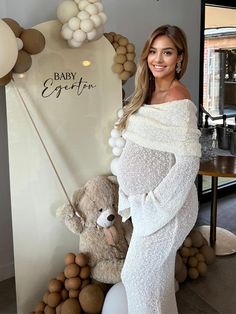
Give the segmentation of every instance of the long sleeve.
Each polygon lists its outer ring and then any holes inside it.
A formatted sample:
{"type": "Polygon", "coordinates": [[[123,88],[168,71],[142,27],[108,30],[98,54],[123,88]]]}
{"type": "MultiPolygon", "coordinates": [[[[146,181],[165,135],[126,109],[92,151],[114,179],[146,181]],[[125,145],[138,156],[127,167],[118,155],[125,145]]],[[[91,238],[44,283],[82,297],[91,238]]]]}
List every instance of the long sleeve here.
{"type": "Polygon", "coordinates": [[[122,190],[123,189],[119,188],[119,192],[118,209],[118,214],[122,216],[122,222],[124,222],[128,219],[129,219],[131,215],[130,212],[130,206],[129,202],[128,197],[122,190]]]}
{"type": "Polygon", "coordinates": [[[161,228],[166,224],[174,217],[184,204],[188,197],[196,197],[196,189],[194,183],[199,167],[199,157],[175,155],[176,162],[167,175],[155,189],[145,194],[130,195],[128,198],[129,203],[130,203],[132,219],[135,227],[134,232],[138,235],[149,235],[161,228]],[[191,192],[195,194],[191,196],[191,192]]]}

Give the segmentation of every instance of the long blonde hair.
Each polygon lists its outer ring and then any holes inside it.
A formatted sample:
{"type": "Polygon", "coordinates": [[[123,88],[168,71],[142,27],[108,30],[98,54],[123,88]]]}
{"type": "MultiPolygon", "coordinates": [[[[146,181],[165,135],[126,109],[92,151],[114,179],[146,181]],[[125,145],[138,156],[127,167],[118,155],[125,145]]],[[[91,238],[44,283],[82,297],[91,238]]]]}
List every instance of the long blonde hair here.
{"type": "Polygon", "coordinates": [[[175,73],[176,78],[180,79],[186,71],[188,59],[188,51],[186,38],[185,34],[179,27],[170,25],[164,25],[159,27],[152,32],[145,44],[140,57],[139,63],[135,77],[135,89],[130,102],[127,106],[124,107],[124,111],[123,115],[116,125],[119,130],[122,130],[126,128],[129,117],[134,113],[145,103],[149,103],[151,99],[153,93],[155,89],[155,80],[151,72],[148,67],[147,62],[147,58],[149,54],[150,48],[154,40],[159,36],[167,35],[173,42],[177,50],[178,55],[182,55],[181,70],[179,73],[175,73]]]}

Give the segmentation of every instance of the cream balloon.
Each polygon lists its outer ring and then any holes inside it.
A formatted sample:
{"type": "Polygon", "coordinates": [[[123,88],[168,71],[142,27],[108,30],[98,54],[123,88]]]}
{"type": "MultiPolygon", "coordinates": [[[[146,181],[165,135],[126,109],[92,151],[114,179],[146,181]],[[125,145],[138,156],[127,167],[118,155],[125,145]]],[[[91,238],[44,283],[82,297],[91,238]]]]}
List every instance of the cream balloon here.
{"type": "Polygon", "coordinates": [[[85,11],[87,11],[90,15],[94,15],[98,13],[99,13],[98,8],[95,4],[90,4],[85,7],[85,11]]]}
{"type": "Polygon", "coordinates": [[[69,0],[65,0],[67,1],[64,1],[58,6],[57,11],[57,16],[60,22],[64,24],[64,23],[68,22],[71,18],[77,15],[79,10],[78,9],[77,4],[73,1],[69,0]]]}
{"type": "Polygon", "coordinates": [[[103,7],[102,3],[98,2],[93,4],[97,7],[97,8],[99,12],[102,12],[103,11],[103,7]]]}
{"type": "Polygon", "coordinates": [[[94,26],[93,22],[89,19],[84,19],[86,20],[82,20],[80,26],[81,30],[82,30],[87,33],[92,31],[94,27],[94,26]]]}
{"type": "Polygon", "coordinates": [[[79,29],[77,30],[73,33],[73,39],[77,41],[82,42],[86,39],[86,33],[83,31],[79,29]]]}
{"type": "Polygon", "coordinates": [[[92,15],[90,18],[93,22],[96,28],[97,28],[103,24],[102,18],[98,15],[92,15]]]}
{"type": "Polygon", "coordinates": [[[97,34],[97,32],[95,28],[92,30],[92,31],[87,33],[87,39],[90,41],[94,40],[96,38],[97,34]]]}
{"type": "Polygon", "coordinates": [[[11,29],[4,21],[0,19],[0,71],[0,78],[1,78],[11,71],[14,66],[17,59],[18,53],[18,48],[16,39],[15,35],[11,29]]]}

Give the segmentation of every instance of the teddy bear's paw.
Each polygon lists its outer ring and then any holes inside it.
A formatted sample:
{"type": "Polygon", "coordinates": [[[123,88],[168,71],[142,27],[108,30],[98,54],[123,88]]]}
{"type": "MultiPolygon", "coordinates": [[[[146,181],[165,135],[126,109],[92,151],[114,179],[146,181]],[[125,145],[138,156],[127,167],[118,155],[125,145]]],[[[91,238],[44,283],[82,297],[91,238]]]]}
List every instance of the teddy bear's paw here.
{"type": "Polygon", "coordinates": [[[67,216],[64,221],[66,226],[72,233],[79,235],[83,230],[84,226],[84,222],[81,218],[74,214],[73,217],[67,216]]]}
{"type": "Polygon", "coordinates": [[[58,208],[56,212],[56,216],[62,220],[63,220],[67,217],[71,217],[71,219],[74,215],[74,211],[73,208],[69,205],[68,204],[64,204],[64,205],[58,208]]]}
{"type": "Polygon", "coordinates": [[[117,283],[122,280],[121,279],[121,271],[123,267],[124,261],[125,260],[113,260],[109,261],[102,261],[96,264],[96,266],[91,269],[91,274],[92,278],[98,281],[109,284],[113,284],[117,283]]]}

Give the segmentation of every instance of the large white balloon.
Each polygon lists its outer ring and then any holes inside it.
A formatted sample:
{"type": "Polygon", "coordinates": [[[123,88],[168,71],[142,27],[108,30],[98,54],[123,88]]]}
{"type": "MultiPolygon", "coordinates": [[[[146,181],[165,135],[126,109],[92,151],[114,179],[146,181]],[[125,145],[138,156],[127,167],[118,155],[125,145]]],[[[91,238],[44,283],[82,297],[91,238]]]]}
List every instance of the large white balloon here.
{"type": "Polygon", "coordinates": [[[17,59],[18,53],[18,48],[16,39],[15,35],[11,29],[4,21],[0,19],[0,78],[4,76],[11,71],[15,64],[17,59]]]}
{"type": "MultiPolygon", "coordinates": [[[[124,286],[122,282],[119,282],[111,287],[106,296],[105,299],[102,311],[102,314],[128,314],[128,309],[127,298],[124,286]]],[[[136,314],[140,314],[142,313],[138,313],[136,314]]]]}

